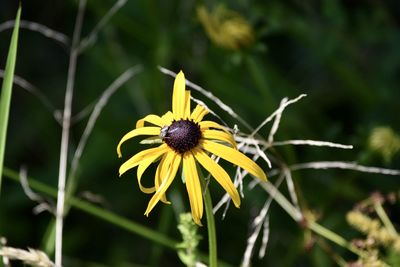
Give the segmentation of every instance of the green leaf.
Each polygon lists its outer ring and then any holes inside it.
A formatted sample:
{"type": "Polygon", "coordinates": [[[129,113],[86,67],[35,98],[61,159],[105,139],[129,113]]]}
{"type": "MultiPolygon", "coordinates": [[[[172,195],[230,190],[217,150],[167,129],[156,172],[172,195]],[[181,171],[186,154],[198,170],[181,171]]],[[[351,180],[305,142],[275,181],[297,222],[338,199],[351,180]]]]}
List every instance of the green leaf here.
{"type": "Polygon", "coordinates": [[[21,12],[21,5],[17,12],[14,29],[12,34],[4,75],[1,92],[0,103],[0,192],[1,190],[1,181],[3,170],[4,155],[5,149],[7,128],[11,98],[12,88],[14,76],[15,65],[17,53],[17,49],[19,29],[19,25],[21,12]]]}

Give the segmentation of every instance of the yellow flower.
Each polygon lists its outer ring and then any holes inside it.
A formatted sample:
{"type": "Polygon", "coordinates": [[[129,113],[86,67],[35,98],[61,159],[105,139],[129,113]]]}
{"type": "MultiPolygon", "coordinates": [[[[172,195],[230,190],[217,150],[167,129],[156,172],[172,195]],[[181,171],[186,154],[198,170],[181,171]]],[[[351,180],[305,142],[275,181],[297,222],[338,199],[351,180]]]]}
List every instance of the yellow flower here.
{"type": "Polygon", "coordinates": [[[136,128],[123,136],[117,147],[118,156],[121,157],[121,145],[129,139],[140,135],[158,137],[162,143],[160,146],[144,150],[136,154],[121,165],[119,172],[120,176],[129,170],[137,166],[137,179],[141,191],[148,194],[154,194],[148,204],[145,214],[147,216],[159,201],[170,204],[167,200],[165,194],[175,177],[179,167],[182,163],[184,180],[188,194],[193,219],[195,223],[201,225],[201,220],[203,213],[203,204],[202,191],[198,174],[196,161],[207,170],[231,197],[235,206],[240,207],[240,197],[227,172],[209,156],[213,154],[239,166],[261,180],[266,182],[266,175],[259,166],[246,156],[237,150],[233,136],[222,126],[215,122],[202,119],[209,111],[199,104],[191,113],[190,104],[190,91],[185,89],[185,78],[182,70],[175,78],[172,101],[172,112],[168,111],[162,117],[151,114],[137,121],[136,128]],[[141,184],[142,175],[151,164],[160,161],[155,173],[154,186],[149,188],[141,184]],[[145,126],[145,122],[152,126],[145,126]]]}
{"type": "Polygon", "coordinates": [[[238,50],[241,48],[249,46],[254,42],[255,36],[252,26],[243,16],[236,12],[228,9],[221,5],[210,12],[203,6],[199,6],[197,9],[197,15],[200,22],[204,28],[208,36],[213,42],[222,47],[233,50],[238,50]]]}

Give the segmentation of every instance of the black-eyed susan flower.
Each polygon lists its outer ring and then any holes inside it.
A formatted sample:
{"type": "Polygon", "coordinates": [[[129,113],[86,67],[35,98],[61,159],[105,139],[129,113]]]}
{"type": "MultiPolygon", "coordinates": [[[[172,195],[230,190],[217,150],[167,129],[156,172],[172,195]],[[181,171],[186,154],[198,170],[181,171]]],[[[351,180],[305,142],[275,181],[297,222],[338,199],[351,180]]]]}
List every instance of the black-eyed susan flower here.
{"type": "Polygon", "coordinates": [[[190,102],[190,91],[185,89],[185,78],[182,70],[175,78],[172,101],[172,112],[167,112],[162,117],[151,114],[137,121],[136,128],[124,135],[117,147],[118,156],[121,157],[121,145],[127,140],[137,136],[151,136],[160,138],[161,144],[157,147],[144,150],[136,154],[121,165],[119,171],[120,175],[137,166],[137,176],[139,187],[142,192],[150,194],[154,193],[148,204],[145,214],[147,216],[159,201],[169,204],[165,194],[175,177],[180,166],[182,166],[184,180],[188,194],[193,219],[199,226],[203,213],[203,196],[196,161],[208,171],[230,196],[235,206],[240,207],[240,197],[227,172],[209,156],[213,154],[241,167],[254,176],[264,181],[266,180],[266,175],[258,165],[246,156],[237,150],[233,136],[222,126],[215,122],[202,119],[209,111],[204,107],[198,104],[191,113],[190,102]],[[153,187],[146,187],[142,185],[141,180],[144,172],[153,162],[159,162],[156,170],[153,187]]]}

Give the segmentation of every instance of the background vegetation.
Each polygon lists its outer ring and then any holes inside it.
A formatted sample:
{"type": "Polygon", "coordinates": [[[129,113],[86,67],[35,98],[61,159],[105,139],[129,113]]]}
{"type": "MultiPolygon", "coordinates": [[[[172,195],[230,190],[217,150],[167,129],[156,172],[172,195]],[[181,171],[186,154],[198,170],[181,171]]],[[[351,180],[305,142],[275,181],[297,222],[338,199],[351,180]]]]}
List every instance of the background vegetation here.
{"type": "MultiPolygon", "coordinates": [[[[300,139],[324,140],[354,145],[353,151],[314,147],[288,146],[276,148],[287,164],[330,160],[355,161],[361,164],[396,169],[400,169],[400,159],[395,148],[392,153],[370,148],[370,134],[380,125],[393,129],[391,140],[400,132],[399,100],[400,96],[400,4],[396,1],[344,1],[332,0],[310,1],[220,1],[228,8],[236,11],[249,21],[254,31],[254,41],[239,49],[224,48],[211,40],[197,17],[196,8],[201,1],[151,1],[139,0],[127,2],[99,32],[96,42],[82,53],[78,60],[73,106],[74,116],[89,105],[126,69],[133,66],[141,66],[141,70],[112,97],[98,119],[81,158],[75,197],[87,198],[88,192],[95,195],[99,206],[163,233],[176,240],[181,239],[176,226],[179,213],[189,208],[186,193],[176,182],[172,194],[174,205],[157,207],[149,218],[142,216],[150,196],[139,192],[134,171],[118,179],[117,170],[121,163],[116,154],[116,145],[123,134],[134,127],[136,120],[149,113],[161,114],[170,108],[173,79],[159,71],[157,65],[176,71],[184,70],[187,78],[211,92],[230,106],[254,127],[275,110],[283,97],[293,98],[305,92],[309,96],[286,110],[275,140],[300,139]]],[[[38,90],[33,94],[16,85],[13,90],[5,159],[5,166],[17,172],[22,164],[27,167],[29,176],[56,189],[59,160],[61,127],[53,115],[63,109],[70,44],[78,5],[76,1],[23,1],[22,20],[37,22],[69,36],[64,44],[33,31],[21,28],[16,73],[38,90]]],[[[76,209],[71,209],[65,221],[64,238],[65,266],[176,266],[179,260],[175,252],[138,235],[133,234],[76,209]]],[[[399,177],[363,173],[347,170],[307,170],[293,173],[301,207],[317,215],[319,223],[349,239],[360,235],[346,223],[346,214],[357,203],[369,197],[372,192],[399,194],[399,177]]],[[[332,255],[310,236],[309,232],[296,223],[277,205],[273,204],[270,211],[270,235],[266,256],[261,260],[254,256],[253,266],[335,266],[332,255]]],[[[34,216],[32,210],[36,204],[25,195],[19,183],[4,177],[0,201],[0,235],[6,237],[9,245],[22,248],[31,247],[46,250],[46,232],[53,216],[46,212],[34,216]]],[[[236,267],[241,261],[253,220],[268,197],[263,190],[246,191],[241,210],[230,208],[225,219],[221,220],[221,211],[216,215],[220,258],[236,267]]],[[[116,2],[88,0],[81,36],[86,37],[116,2]]],[[[3,0],[0,4],[0,23],[14,19],[17,8],[17,1],[3,0]]],[[[0,67],[4,69],[12,29],[3,29],[0,33],[0,67]]],[[[72,156],[86,124],[87,117],[72,125],[70,143],[72,156]]],[[[398,203],[385,207],[394,225],[399,223],[398,203]]],[[[350,261],[357,257],[332,244],[332,249],[350,261]]],[[[200,251],[207,252],[206,229],[200,229],[203,239],[200,244],[200,251]]],[[[223,194],[219,187],[212,187],[214,202],[223,194]]],[[[218,113],[231,127],[236,122],[223,112],[218,113]]],[[[211,109],[221,110],[198,93],[194,96],[207,102],[211,109]]],[[[131,143],[131,155],[141,146],[131,143]]],[[[218,4],[209,2],[207,6],[211,11],[218,4]]],[[[267,137],[268,128],[259,133],[267,137]]],[[[248,132],[244,126],[239,124],[239,129],[248,132]]],[[[392,142],[382,147],[395,147],[392,142]]]]}

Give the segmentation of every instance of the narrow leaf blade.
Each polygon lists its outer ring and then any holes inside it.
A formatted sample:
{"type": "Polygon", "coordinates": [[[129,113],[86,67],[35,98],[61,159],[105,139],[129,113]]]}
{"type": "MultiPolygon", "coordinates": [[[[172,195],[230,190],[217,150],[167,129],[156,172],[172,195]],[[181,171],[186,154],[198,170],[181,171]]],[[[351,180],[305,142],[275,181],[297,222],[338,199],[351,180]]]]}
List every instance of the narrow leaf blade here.
{"type": "Polygon", "coordinates": [[[19,29],[20,18],[21,12],[21,5],[17,12],[14,29],[12,35],[9,49],[7,59],[2,86],[0,100],[0,192],[1,190],[1,182],[3,170],[4,157],[6,141],[6,137],[8,122],[12,90],[14,75],[15,66],[17,53],[17,49],[19,29]]]}

